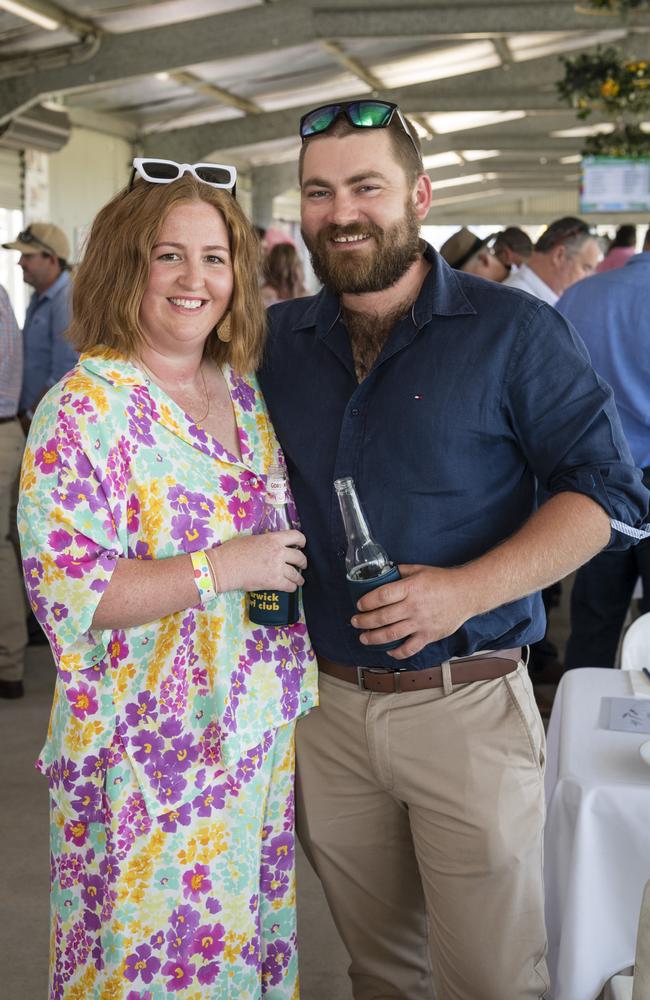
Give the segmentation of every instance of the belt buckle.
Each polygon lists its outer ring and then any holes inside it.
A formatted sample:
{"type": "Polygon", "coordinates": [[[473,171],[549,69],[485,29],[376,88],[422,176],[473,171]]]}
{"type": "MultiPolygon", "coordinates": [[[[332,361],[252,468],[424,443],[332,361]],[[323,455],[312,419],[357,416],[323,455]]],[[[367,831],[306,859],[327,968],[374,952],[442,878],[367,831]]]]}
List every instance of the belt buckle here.
{"type": "Polygon", "coordinates": [[[357,676],[357,683],[359,688],[364,691],[369,691],[364,682],[364,672],[368,672],[381,675],[392,675],[394,679],[394,684],[393,693],[401,693],[401,679],[400,674],[406,670],[404,666],[396,670],[388,668],[376,667],[370,667],[356,666],[357,676]]]}

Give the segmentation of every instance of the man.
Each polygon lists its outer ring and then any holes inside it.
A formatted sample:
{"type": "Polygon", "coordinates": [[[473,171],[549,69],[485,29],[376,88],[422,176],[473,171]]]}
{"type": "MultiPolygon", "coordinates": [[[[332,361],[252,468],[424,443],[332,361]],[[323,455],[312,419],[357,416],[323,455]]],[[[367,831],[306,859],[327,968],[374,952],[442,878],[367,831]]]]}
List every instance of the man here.
{"type": "Polygon", "coordinates": [[[64,337],[70,319],[70,276],[68,263],[70,252],[68,241],[62,230],[50,223],[33,223],[18,235],[13,242],[2,244],[6,248],[20,251],[19,263],[25,282],[33,287],[34,291],[27,311],[23,334],[24,363],[23,384],[19,402],[19,415],[27,432],[34,409],[42,397],[76,362],[78,355],[64,337]]]}
{"type": "Polygon", "coordinates": [[[474,1000],[541,998],[547,987],[541,856],[543,818],[543,731],[519,648],[543,633],[543,612],[537,590],[584,561],[610,541],[610,515],[636,524],[645,513],[648,497],[632,464],[609,391],[598,381],[572,331],[558,313],[533,299],[450,268],[418,235],[429,209],[432,194],[415,134],[394,104],[369,100],[321,107],[301,120],[302,231],[323,289],[319,295],[271,307],[268,353],[261,376],[265,393],[283,447],[308,548],[309,578],[304,587],[305,608],[319,663],[321,704],[298,729],[298,829],[351,957],[350,975],[356,1000],[447,998],[474,1000]],[[399,565],[402,580],[380,587],[351,607],[344,574],[345,537],[331,481],[353,476],[377,539],[399,565]],[[535,512],[535,475],[545,483],[552,497],[535,512]],[[378,643],[401,641],[390,653],[376,651],[378,643]]]}
{"type": "Polygon", "coordinates": [[[14,490],[20,467],[24,445],[24,435],[17,417],[18,400],[21,387],[23,360],[21,335],[6,290],[0,286],[0,691],[1,698],[20,698],[23,694],[23,679],[25,649],[27,642],[24,589],[14,547],[10,537],[10,524],[14,490]]]}
{"type": "MultiPolygon", "coordinates": [[[[506,286],[522,289],[551,305],[555,305],[564,290],[594,271],[599,255],[599,248],[586,223],[574,217],[564,217],[550,224],[538,241],[530,256],[517,271],[513,271],[504,283],[506,286]]],[[[557,683],[562,673],[562,667],[558,662],[558,649],[545,633],[538,643],[531,644],[530,665],[536,683],[557,683]]],[[[547,620],[553,607],[559,606],[563,586],[558,582],[544,589],[542,594],[547,620]]],[[[550,715],[550,704],[546,704],[538,697],[538,704],[545,706],[550,715]]]]}
{"type": "Polygon", "coordinates": [[[520,228],[511,226],[497,233],[494,242],[494,254],[502,262],[509,272],[514,268],[519,269],[531,257],[533,250],[533,246],[529,236],[520,228]]]}
{"type": "Polygon", "coordinates": [[[586,223],[575,217],[565,217],[551,223],[538,240],[530,257],[517,271],[512,273],[503,283],[509,287],[522,289],[554,306],[562,293],[574,283],[593,273],[600,255],[598,244],[586,223]]]}
{"type": "Polygon", "coordinates": [[[440,254],[452,268],[498,282],[503,281],[508,275],[509,269],[496,255],[490,244],[494,239],[493,235],[482,240],[464,226],[443,244],[440,250],[440,254]]]}
{"type": "MultiPolygon", "coordinates": [[[[642,468],[646,484],[650,486],[650,429],[648,417],[648,402],[650,398],[650,365],[647,348],[647,335],[650,312],[650,227],[641,252],[630,258],[624,267],[603,272],[573,286],[559,300],[557,308],[576,328],[584,340],[595,369],[612,387],[621,422],[636,464],[642,468]]],[[[642,612],[650,612],[650,541],[643,541],[636,547],[622,551],[602,552],[577,571],[571,598],[571,630],[566,650],[565,668],[587,666],[611,668],[614,664],[620,635],[637,579],[641,577],[643,585],[642,612]]]]}

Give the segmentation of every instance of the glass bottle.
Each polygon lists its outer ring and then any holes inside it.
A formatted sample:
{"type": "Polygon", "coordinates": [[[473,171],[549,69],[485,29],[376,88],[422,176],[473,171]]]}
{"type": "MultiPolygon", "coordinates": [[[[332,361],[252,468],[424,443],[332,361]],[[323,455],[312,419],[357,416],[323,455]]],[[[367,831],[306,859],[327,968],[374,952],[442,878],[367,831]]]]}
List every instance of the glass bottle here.
{"type": "MultiPolygon", "coordinates": [[[[299,618],[299,588],[292,593],[270,590],[248,592],[248,610],[249,618],[253,623],[269,627],[285,627],[295,624],[299,618]]],[[[292,525],[288,507],[288,486],[285,468],[278,466],[271,466],[267,479],[267,494],[265,500],[265,512],[263,524],[263,532],[290,529],[292,525]]]]}
{"type": "MultiPolygon", "coordinates": [[[[335,480],[334,485],[340,508],[347,541],[345,560],[347,582],[355,610],[358,600],[366,593],[384,584],[400,579],[399,569],[390,559],[385,550],[372,536],[365,516],[362,509],[353,478],[348,477],[335,480]]],[[[400,639],[389,643],[373,645],[369,648],[380,651],[394,649],[406,640],[400,639]]]]}

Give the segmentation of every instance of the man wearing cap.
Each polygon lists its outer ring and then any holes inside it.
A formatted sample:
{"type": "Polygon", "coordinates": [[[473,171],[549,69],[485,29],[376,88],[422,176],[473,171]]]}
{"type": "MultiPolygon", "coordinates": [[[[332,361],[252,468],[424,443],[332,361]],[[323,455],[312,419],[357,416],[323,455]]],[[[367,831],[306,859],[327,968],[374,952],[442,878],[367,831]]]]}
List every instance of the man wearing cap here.
{"type": "Polygon", "coordinates": [[[42,397],[76,362],[78,355],[64,337],[70,318],[70,302],[69,243],[63,231],[52,223],[32,223],[11,242],[2,245],[6,248],[20,251],[19,263],[25,282],[33,287],[34,291],[27,311],[23,333],[24,367],[22,389],[19,402],[19,412],[24,428],[28,429],[34,409],[42,397]]]}
{"type": "Polygon", "coordinates": [[[22,382],[23,356],[21,334],[6,291],[0,285],[0,698],[19,698],[23,693],[22,681],[27,634],[25,622],[25,597],[21,574],[19,573],[15,549],[10,537],[11,510],[14,499],[14,490],[24,449],[24,435],[17,417],[18,401],[22,382]]]}
{"type": "Polygon", "coordinates": [[[440,254],[452,268],[497,282],[502,282],[508,276],[509,270],[495,254],[491,245],[494,235],[481,239],[464,226],[443,244],[440,250],[440,254]]]}
{"type": "Polygon", "coordinates": [[[597,239],[592,235],[588,224],[576,217],[564,217],[551,223],[538,240],[530,257],[516,272],[511,273],[504,282],[506,286],[523,290],[554,306],[563,292],[576,282],[593,273],[599,260],[600,252],[597,239]]]}
{"type": "Polygon", "coordinates": [[[609,389],[597,378],[579,341],[560,313],[526,295],[451,268],[419,235],[433,198],[416,134],[395,105],[372,99],[321,106],[301,119],[301,229],[323,289],[315,296],[270,306],[268,350],[260,381],[284,452],[308,552],[303,600],[319,668],[320,705],[297,726],[297,827],[307,855],[318,874],[348,952],[354,1000],[541,1000],[548,987],[542,863],[544,734],[520,647],[542,636],[544,618],[538,590],[622,536],[611,530],[611,517],[637,525],[647,512],[648,496],[629,454],[609,389]],[[398,565],[401,579],[378,587],[353,605],[346,583],[345,535],[332,480],[353,477],[376,539],[398,565]],[[537,510],[535,477],[545,482],[550,498],[537,510]]]}

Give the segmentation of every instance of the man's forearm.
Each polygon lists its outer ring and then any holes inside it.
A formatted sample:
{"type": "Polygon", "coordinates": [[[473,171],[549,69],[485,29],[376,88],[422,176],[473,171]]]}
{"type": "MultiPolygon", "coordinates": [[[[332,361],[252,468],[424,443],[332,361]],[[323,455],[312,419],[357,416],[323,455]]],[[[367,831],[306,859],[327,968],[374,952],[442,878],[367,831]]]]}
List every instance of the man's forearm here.
{"type": "Polygon", "coordinates": [[[539,590],[562,578],[602,549],[610,539],[609,517],[602,507],[581,493],[562,493],[551,498],[511,537],[482,556],[463,565],[448,568],[400,563],[401,580],[387,584],[363,596],[358,603],[351,624],[362,631],[360,642],[370,645],[404,639],[403,644],[388,654],[397,661],[416,654],[426,645],[451,635],[470,619],[539,590]]]}
{"type": "Polygon", "coordinates": [[[473,614],[480,614],[541,589],[562,578],[587,561],[608,544],[611,532],[608,514],[598,503],[583,494],[566,492],[552,497],[511,537],[481,557],[458,568],[469,590],[470,603],[475,609],[473,614]]]}

